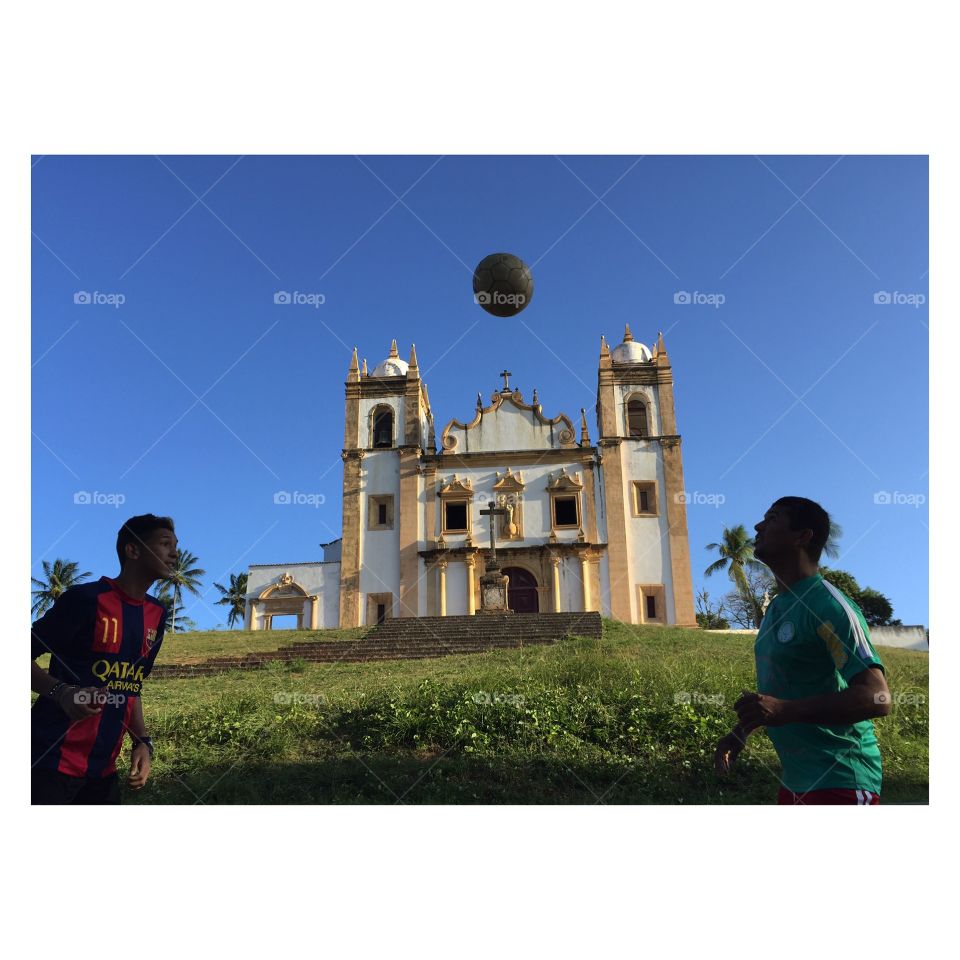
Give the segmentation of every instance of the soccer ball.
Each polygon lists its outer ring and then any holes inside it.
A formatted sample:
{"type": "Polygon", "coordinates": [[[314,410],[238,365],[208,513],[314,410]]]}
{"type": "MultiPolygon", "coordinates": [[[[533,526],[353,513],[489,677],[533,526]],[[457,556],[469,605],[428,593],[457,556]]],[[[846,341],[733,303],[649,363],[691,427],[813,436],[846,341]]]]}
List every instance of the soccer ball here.
{"type": "Polygon", "coordinates": [[[509,253],[495,253],[484,258],[475,269],[473,280],[474,301],[490,314],[499,317],[510,317],[516,315],[527,306],[532,298],[534,285],[530,268],[519,258],[509,253]]]}

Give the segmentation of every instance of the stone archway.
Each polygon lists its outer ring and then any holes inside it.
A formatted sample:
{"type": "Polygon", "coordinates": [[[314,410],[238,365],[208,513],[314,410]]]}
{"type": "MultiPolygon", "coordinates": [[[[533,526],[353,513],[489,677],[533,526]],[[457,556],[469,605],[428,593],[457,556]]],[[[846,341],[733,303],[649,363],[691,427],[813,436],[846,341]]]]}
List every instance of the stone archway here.
{"type": "Polygon", "coordinates": [[[509,577],[508,594],[508,605],[511,610],[517,613],[539,613],[539,593],[536,577],[527,569],[516,566],[503,567],[502,573],[509,577]]]}
{"type": "Polygon", "coordinates": [[[273,630],[272,621],[274,616],[297,616],[296,629],[318,629],[319,596],[308,594],[303,588],[290,574],[286,573],[280,577],[278,582],[267,585],[262,591],[259,596],[251,601],[250,630],[273,630]]]}

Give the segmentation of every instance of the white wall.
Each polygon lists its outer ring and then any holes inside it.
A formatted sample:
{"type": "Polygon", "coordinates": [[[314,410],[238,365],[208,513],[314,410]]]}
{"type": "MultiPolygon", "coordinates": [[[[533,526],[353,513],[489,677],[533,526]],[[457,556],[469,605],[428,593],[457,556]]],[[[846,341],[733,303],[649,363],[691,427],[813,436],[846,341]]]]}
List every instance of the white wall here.
{"type": "MultiPolygon", "coordinates": [[[[464,563],[451,561],[448,565],[446,575],[446,612],[447,616],[458,615],[466,615],[468,611],[468,603],[466,581],[466,567],[464,563]]],[[[437,593],[437,602],[439,606],[439,578],[436,585],[437,593]]]]}
{"type": "Polygon", "coordinates": [[[400,578],[399,544],[400,508],[399,453],[394,449],[369,450],[360,462],[361,477],[360,518],[360,586],[363,617],[366,610],[366,594],[391,592],[394,596],[395,606],[399,598],[400,578]],[[394,522],[392,530],[368,530],[369,497],[376,495],[392,495],[394,499],[394,522]]]}
{"type": "MultiPolygon", "coordinates": [[[[309,595],[319,596],[318,628],[329,628],[339,626],[339,598],[340,564],[329,562],[307,562],[282,565],[251,565],[248,570],[247,606],[249,611],[250,600],[259,596],[270,584],[277,583],[285,573],[289,573],[297,584],[309,595]]],[[[310,628],[311,603],[305,600],[303,624],[306,629],[310,628]]],[[[259,622],[250,626],[259,629],[259,622]]]]}

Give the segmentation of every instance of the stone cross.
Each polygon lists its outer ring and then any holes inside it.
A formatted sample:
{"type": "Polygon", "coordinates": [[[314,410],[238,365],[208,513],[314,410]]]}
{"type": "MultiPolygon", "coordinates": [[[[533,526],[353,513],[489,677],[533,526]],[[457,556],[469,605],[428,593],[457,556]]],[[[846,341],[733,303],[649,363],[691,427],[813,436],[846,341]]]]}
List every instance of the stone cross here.
{"type": "Polygon", "coordinates": [[[504,392],[509,392],[509,386],[508,379],[513,373],[505,369],[505,370],[500,373],[500,376],[504,378],[504,392]]]}
{"type": "Polygon", "coordinates": [[[506,516],[507,510],[502,508],[496,507],[494,501],[490,501],[488,508],[479,510],[480,516],[489,516],[491,560],[491,566],[495,566],[496,562],[495,532],[494,525],[496,516],[506,516]]]}

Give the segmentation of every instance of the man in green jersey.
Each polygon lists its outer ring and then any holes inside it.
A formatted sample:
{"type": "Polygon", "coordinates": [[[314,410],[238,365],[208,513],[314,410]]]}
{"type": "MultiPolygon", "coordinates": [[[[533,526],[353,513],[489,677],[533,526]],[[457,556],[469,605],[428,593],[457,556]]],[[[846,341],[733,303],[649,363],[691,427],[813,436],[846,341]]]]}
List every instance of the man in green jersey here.
{"type": "Polygon", "coordinates": [[[881,758],[871,719],[890,713],[890,696],[882,664],[871,643],[866,622],[858,606],[818,573],[818,561],[829,534],[830,517],[820,505],[801,496],[778,499],[756,526],[755,555],[772,569],[780,588],[764,615],[755,645],[757,692],[745,691],[734,705],[739,722],[717,745],[715,758],[717,773],[727,775],[753,729],[765,726],[783,767],[778,803],[791,804],[847,803],[872,805],[878,803],[881,789],[881,758]]]}

